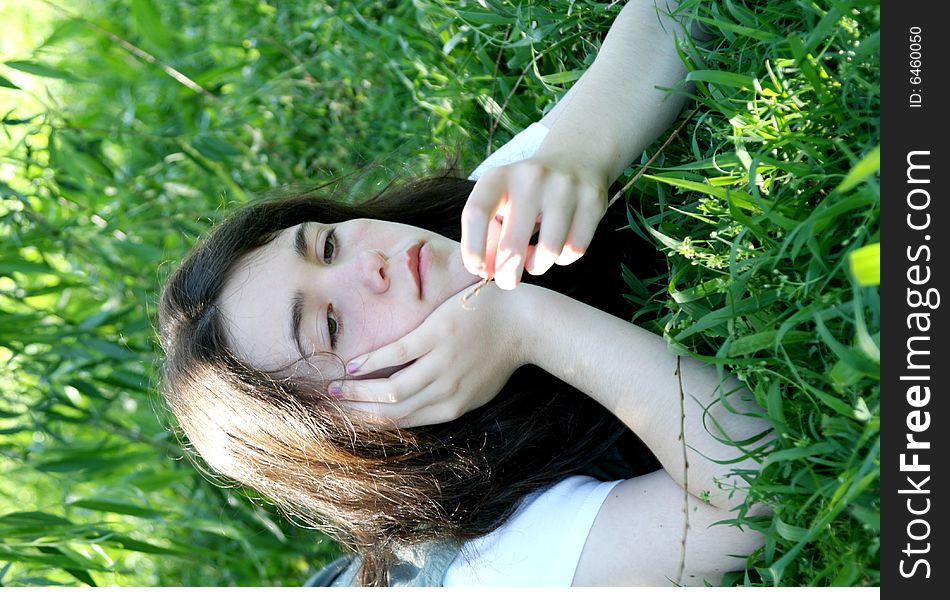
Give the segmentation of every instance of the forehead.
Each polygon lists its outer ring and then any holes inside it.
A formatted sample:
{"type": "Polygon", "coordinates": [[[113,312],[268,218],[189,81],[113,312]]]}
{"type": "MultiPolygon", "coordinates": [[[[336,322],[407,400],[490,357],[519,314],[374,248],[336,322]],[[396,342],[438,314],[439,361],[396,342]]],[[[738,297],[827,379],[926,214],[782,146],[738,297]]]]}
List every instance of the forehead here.
{"type": "Polygon", "coordinates": [[[236,261],[227,279],[218,303],[223,316],[229,344],[236,354],[256,367],[269,369],[283,366],[299,358],[299,354],[291,337],[289,319],[289,300],[294,292],[291,288],[296,265],[292,243],[296,226],[281,231],[271,242],[253,250],[236,261]]]}

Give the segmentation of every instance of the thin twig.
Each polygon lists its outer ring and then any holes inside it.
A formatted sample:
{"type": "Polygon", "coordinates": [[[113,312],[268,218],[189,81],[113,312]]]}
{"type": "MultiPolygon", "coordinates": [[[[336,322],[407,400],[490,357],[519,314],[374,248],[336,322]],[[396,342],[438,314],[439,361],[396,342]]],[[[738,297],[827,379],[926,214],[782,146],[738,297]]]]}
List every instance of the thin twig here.
{"type": "Polygon", "coordinates": [[[493,279],[493,276],[488,278],[485,278],[480,282],[470,291],[463,296],[460,300],[461,306],[466,310],[474,310],[474,307],[468,306],[468,301],[479,293],[479,291],[493,279]]]}
{"type": "Polygon", "coordinates": [[[679,133],[698,111],[700,107],[695,107],[675,130],[671,134],[655,153],[624,186],[624,187],[613,196],[607,204],[607,208],[613,205],[645,172],[679,133]]]}
{"type": "Polygon", "coordinates": [[[683,507],[684,520],[681,544],[681,555],[675,581],[677,586],[681,586],[685,568],[687,545],[687,539],[689,527],[689,493],[687,448],[685,438],[685,395],[683,385],[681,366],[681,357],[677,354],[676,361],[676,374],[679,386],[680,414],[680,431],[679,438],[682,447],[684,492],[683,507]]]}

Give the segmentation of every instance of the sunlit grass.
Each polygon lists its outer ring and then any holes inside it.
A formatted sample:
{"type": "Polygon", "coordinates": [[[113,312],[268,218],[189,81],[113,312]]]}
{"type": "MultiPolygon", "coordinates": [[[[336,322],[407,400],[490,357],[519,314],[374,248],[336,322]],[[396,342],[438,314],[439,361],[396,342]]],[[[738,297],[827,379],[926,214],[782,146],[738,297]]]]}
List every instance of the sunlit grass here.
{"type": "MultiPolygon", "coordinates": [[[[0,65],[0,75],[23,90],[0,87],[0,149],[0,473],[0,584],[295,585],[338,551],[317,533],[295,529],[240,490],[216,489],[182,459],[155,392],[157,355],[152,325],[158,286],[189,245],[228,208],[278,184],[322,182],[366,165],[377,165],[350,182],[354,196],[376,189],[380,181],[435,169],[457,151],[467,168],[543,114],[591,60],[619,5],[586,1],[459,3],[419,0],[382,11],[369,1],[344,3],[339,12],[301,0],[277,3],[122,0],[59,5],[95,25],[71,19],[42,2],[0,1],[0,61],[26,60],[36,74],[0,65]],[[171,77],[169,68],[186,76],[195,87],[171,77]]],[[[682,47],[699,111],[626,195],[630,234],[648,239],[664,257],[657,270],[634,264],[624,271],[635,321],[667,337],[672,348],[735,371],[752,389],[779,435],[776,447],[752,485],[753,496],[771,505],[775,517],[745,522],[766,532],[768,543],[733,583],[751,585],[875,585],[879,583],[879,389],[880,301],[868,248],[879,242],[879,21],[877,5],[770,2],[690,2],[681,9],[702,21],[713,37],[707,45],[682,47]]]]}

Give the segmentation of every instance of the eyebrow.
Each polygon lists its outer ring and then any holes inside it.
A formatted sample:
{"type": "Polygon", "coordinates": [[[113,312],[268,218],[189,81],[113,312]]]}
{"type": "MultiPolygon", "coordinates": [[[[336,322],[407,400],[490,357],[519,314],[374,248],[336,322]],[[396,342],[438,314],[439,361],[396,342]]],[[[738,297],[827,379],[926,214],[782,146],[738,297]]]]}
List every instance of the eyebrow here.
{"type": "Polygon", "coordinates": [[[301,223],[296,230],[294,242],[293,246],[296,253],[302,258],[306,259],[308,255],[306,235],[306,223],[301,223]]]}
{"type": "Polygon", "coordinates": [[[292,297],[291,306],[291,330],[293,339],[302,358],[304,358],[300,333],[300,329],[302,321],[303,307],[303,296],[301,292],[297,291],[292,297]]]}
{"type": "MultiPolygon", "coordinates": [[[[291,302],[291,334],[302,359],[305,358],[301,337],[301,326],[302,322],[304,297],[301,291],[297,290],[292,297],[291,302]]],[[[294,251],[305,260],[308,256],[307,242],[306,235],[306,228],[307,222],[300,224],[297,228],[295,233],[293,245],[294,251]]]]}

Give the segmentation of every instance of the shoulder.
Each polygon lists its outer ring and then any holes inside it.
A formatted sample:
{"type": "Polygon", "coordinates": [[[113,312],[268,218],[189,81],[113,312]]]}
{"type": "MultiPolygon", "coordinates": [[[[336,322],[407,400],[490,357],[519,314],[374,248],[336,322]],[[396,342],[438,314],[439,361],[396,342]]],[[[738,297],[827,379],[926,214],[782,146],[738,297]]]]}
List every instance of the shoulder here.
{"type": "Polygon", "coordinates": [[[515,585],[570,586],[580,554],[591,527],[603,501],[618,482],[602,482],[586,476],[573,476],[565,479],[541,492],[530,495],[521,503],[513,516],[499,529],[486,536],[467,542],[447,571],[444,580],[445,586],[510,586],[515,585]]]}
{"type": "Polygon", "coordinates": [[[594,521],[578,562],[573,585],[651,586],[720,584],[723,573],[744,569],[745,557],[761,546],[762,538],[757,532],[720,523],[736,517],[734,513],[716,508],[685,492],[663,469],[650,474],[623,481],[609,492],[594,521]],[[683,557],[684,531],[687,538],[683,557]]]}

